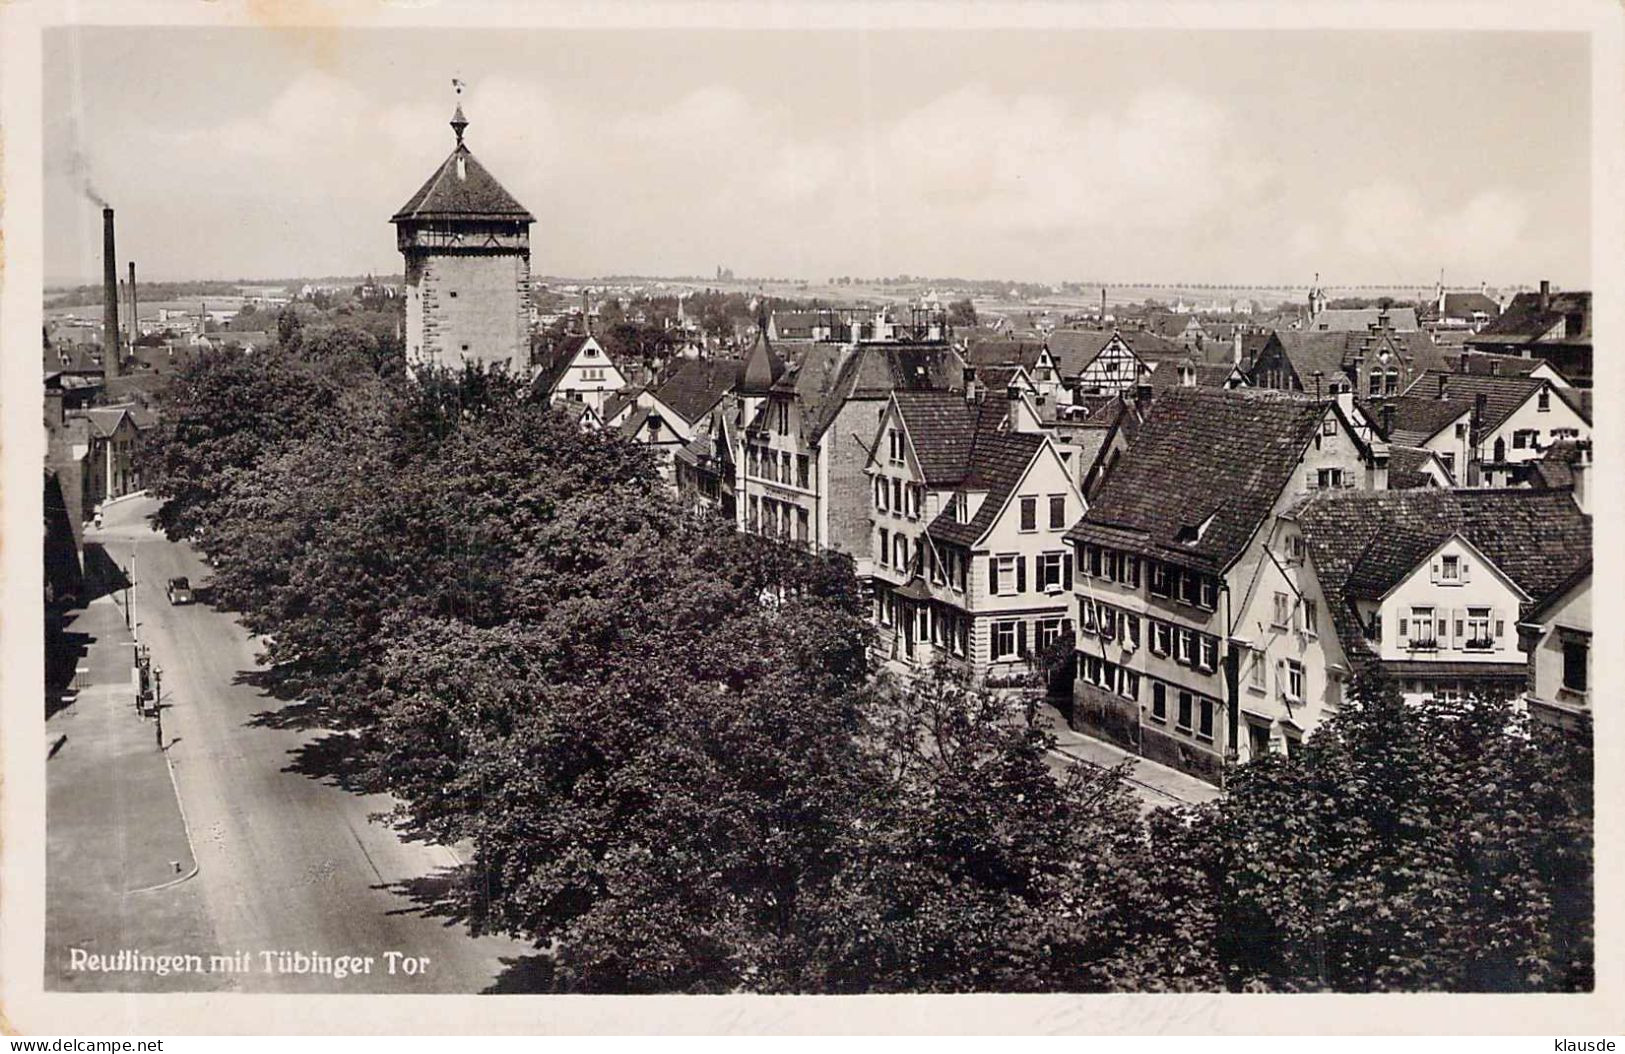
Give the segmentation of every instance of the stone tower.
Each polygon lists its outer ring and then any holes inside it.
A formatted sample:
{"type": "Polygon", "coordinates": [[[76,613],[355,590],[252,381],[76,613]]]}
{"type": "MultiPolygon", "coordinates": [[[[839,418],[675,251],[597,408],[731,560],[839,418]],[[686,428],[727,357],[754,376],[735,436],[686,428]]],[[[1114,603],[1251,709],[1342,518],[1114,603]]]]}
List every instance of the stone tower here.
{"type": "Polygon", "coordinates": [[[451,123],[456,136],[455,149],[416,194],[393,216],[399,248],[405,259],[406,305],[405,348],[408,367],[443,365],[456,368],[466,361],[506,365],[517,371],[529,366],[530,265],[529,228],[534,219],[471,154],[463,140],[468,123],[459,103],[451,123]]]}

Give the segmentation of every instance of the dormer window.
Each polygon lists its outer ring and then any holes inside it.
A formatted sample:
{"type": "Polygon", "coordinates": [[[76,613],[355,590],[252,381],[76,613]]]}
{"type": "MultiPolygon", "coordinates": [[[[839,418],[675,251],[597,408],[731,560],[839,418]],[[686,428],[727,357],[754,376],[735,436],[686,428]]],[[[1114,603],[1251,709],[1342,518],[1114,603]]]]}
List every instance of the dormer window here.
{"type": "Polygon", "coordinates": [[[1458,555],[1446,555],[1441,558],[1440,565],[1440,582],[1457,583],[1461,581],[1461,561],[1458,555]]]}
{"type": "Polygon", "coordinates": [[[1542,387],[1539,392],[1537,398],[1537,412],[1549,412],[1550,408],[1550,389],[1546,387],[1542,387]]]}

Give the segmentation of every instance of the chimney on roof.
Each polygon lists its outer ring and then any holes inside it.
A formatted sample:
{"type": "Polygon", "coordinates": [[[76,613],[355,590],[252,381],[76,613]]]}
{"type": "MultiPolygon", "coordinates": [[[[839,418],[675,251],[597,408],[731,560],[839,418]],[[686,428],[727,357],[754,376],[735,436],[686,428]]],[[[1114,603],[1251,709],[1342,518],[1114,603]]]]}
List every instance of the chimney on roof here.
{"type": "Polygon", "coordinates": [[[128,264],[128,287],[130,311],[129,326],[129,341],[133,356],[135,347],[140,336],[138,314],[138,307],[136,277],[136,264],[132,259],[128,264]]]}
{"type": "Polygon", "coordinates": [[[1470,446],[1476,449],[1481,441],[1480,435],[1487,408],[1487,395],[1481,391],[1475,397],[1469,426],[1470,436],[1470,446]]]}
{"type": "Polygon", "coordinates": [[[1538,306],[1540,311],[1543,312],[1550,310],[1551,292],[1550,280],[1543,279],[1540,283],[1539,290],[1538,306]]]}
{"type": "Polygon", "coordinates": [[[1440,373],[1437,378],[1437,398],[1441,400],[1447,398],[1448,376],[1444,373],[1440,373]]]}
{"type": "Polygon", "coordinates": [[[104,234],[104,303],[103,354],[105,376],[118,377],[121,357],[120,345],[121,341],[118,318],[119,302],[115,241],[114,210],[109,206],[103,208],[104,234]]]}
{"type": "Polygon", "coordinates": [[[1592,460],[1592,445],[1589,439],[1576,444],[1574,461],[1570,465],[1572,480],[1572,497],[1581,512],[1588,515],[1591,513],[1589,501],[1589,477],[1592,460]]]}
{"type": "Polygon", "coordinates": [[[1232,363],[1238,367],[1242,365],[1243,345],[1242,328],[1238,325],[1234,332],[1232,340],[1232,363]]]}

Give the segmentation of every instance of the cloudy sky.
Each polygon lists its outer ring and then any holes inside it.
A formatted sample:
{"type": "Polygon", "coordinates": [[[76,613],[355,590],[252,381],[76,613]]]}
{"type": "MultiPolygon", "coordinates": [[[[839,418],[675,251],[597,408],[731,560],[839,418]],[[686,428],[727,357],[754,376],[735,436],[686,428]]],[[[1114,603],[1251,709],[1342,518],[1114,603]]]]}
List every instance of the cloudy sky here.
{"type": "Polygon", "coordinates": [[[79,188],[85,176],[119,211],[119,250],[150,278],[275,277],[399,270],[389,219],[450,151],[451,77],[466,80],[470,148],[533,214],[533,269],[540,274],[709,274],[720,263],[741,275],[810,277],[899,274],[1060,280],[1302,282],[1318,270],[1329,284],[1380,282],[1477,284],[1550,278],[1569,288],[1589,284],[1590,74],[1586,39],[1578,34],[951,30],[923,32],[365,30],[348,32],[314,49],[282,33],[248,29],[79,27],[46,35],[46,276],[53,281],[99,275],[99,215],[79,188]]]}

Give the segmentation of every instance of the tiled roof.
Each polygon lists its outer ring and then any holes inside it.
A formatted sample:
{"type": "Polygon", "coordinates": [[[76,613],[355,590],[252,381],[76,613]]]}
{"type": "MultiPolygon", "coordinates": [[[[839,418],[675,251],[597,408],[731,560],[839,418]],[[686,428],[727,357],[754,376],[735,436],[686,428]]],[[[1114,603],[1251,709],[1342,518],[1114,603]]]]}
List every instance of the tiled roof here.
{"type": "Polygon", "coordinates": [[[634,404],[637,398],[645,389],[639,385],[610,394],[604,401],[602,409],[603,420],[609,422],[628,406],[634,404]]]}
{"type": "Polygon", "coordinates": [[[1496,376],[1527,376],[1547,363],[1542,358],[1499,354],[1475,349],[1465,349],[1441,352],[1441,368],[1444,372],[1496,376]]]}
{"type": "Polygon", "coordinates": [[[1187,368],[1194,371],[1195,387],[1223,388],[1235,367],[1229,363],[1211,363],[1188,357],[1183,360],[1159,360],[1148,379],[1153,389],[1158,390],[1182,386],[1181,370],[1187,368]]]}
{"type": "Polygon", "coordinates": [[[1387,397],[1376,401],[1356,401],[1369,420],[1386,430],[1386,439],[1404,445],[1419,446],[1472,410],[1471,401],[1463,402],[1454,398],[1440,399],[1414,389],[1419,393],[1387,397]],[[1391,420],[1384,408],[1391,408],[1391,420]]]}
{"type": "Polygon", "coordinates": [[[1127,544],[1139,551],[1223,570],[1238,557],[1289,481],[1329,404],[1304,396],[1272,391],[1172,388],[1158,396],[1132,445],[1102,484],[1085,519],[1069,533],[1069,538],[1127,544]]]}
{"type": "Polygon", "coordinates": [[[988,339],[975,339],[967,342],[964,357],[967,365],[978,367],[1021,366],[1030,372],[1034,369],[1044,348],[1042,342],[1000,338],[988,339]]]}
{"type": "Polygon", "coordinates": [[[734,390],[745,370],[746,363],[737,359],[717,358],[689,360],[668,380],[655,391],[655,396],[690,423],[698,420],[714,407],[729,392],[734,390]]]}
{"type": "Polygon", "coordinates": [[[1544,453],[1543,457],[1533,463],[1531,485],[1543,489],[1565,489],[1573,487],[1574,479],[1572,467],[1580,458],[1580,444],[1573,440],[1562,440],[1552,443],[1544,453]]]}
{"type": "Polygon", "coordinates": [[[1308,331],[1348,331],[1365,332],[1374,324],[1379,324],[1385,314],[1389,327],[1397,331],[1410,332],[1420,329],[1415,309],[1411,307],[1394,307],[1386,310],[1379,308],[1341,309],[1325,309],[1305,323],[1308,331]]]}
{"type": "Polygon", "coordinates": [[[412,222],[440,219],[461,220],[482,220],[529,223],[535,219],[474,157],[467,147],[459,143],[438,169],[392,218],[393,223],[412,222]],[[458,160],[463,161],[463,173],[459,177],[458,160]]]}
{"type": "Polygon", "coordinates": [[[137,429],[144,430],[153,426],[157,422],[156,414],[134,403],[115,406],[95,407],[84,410],[83,415],[92,433],[103,438],[113,436],[123,419],[128,416],[137,429]]]}
{"type": "Polygon", "coordinates": [[[893,399],[906,428],[926,484],[933,487],[954,485],[964,478],[974,442],[977,416],[961,392],[901,390],[893,393],[893,399]]]}
{"type": "Polygon", "coordinates": [[[1398,445],[1389,445],[1388,486],[1392,491],[1427,487],[1436,485],[1434,478],[1425,471],[1425,466],[1436,457],[1431,451],[1417,447],[1398,445]]]}
{"type": "Polygon", "coordinates": [[[819,440],[849,399],[881,399],[898,390],[963,390],[963,360],[948,345],[888,343],[863,343],[852,347],[832,345],[833,357],[810,352],[793,382],[802,403],[802,425],[805,439],[812,444],[819,440]]]}
{"type": "Polygon", "coordinates": [[[1156,314],[1147,318],[1145,324],[1148,331],[1155,335],[1165,338],[1173,338],[1181,336],[1195,319],[1191,315],[1169,314],[1156,314]]]}
{"type": "Polygon", "coordinates": [[[1454,293],[1446,292],[1444,296],[1444,310],[1440,313],[1441,317],[1456,317],[1471,318],[1480,313],[1492,318],[1498,317],[1501,309],[1495,300],[1482,293],[1476,292],[1454,293]]]}
{"type": "Polygon", "coordinates": [[[1137,331],[1071,330],[1056,330],[1048,335],[1046,342],[1063,378],[1077,378],[1116,335],[1138,356],[1148,361],[1160,358],[1182,358],[1191,355],[1191,349],[1183,343],[1167,340],[1153,333],[1137,331]]]}
{"type": "Polygon", "coordinates": [[[1539,294],[1534,292],[1518,293],[1499,317],[1484,327],[1474,339],[1492,343],[1515,343],[1531,341],[1563,323],[1568,313],[1583,315],[1582,331],[1570,340],[1578,342],[1591,343],[1591,293],[1587,291],[1551,292],[1545,312],[1540,309],[1539,294]]]}
{"type": "Polygon", "coordinates": [[[1589,418],[1578,395],[1571,389],[1562,388],[1540,378],[1436,372],[1423,373],[1408,391],[1424,397],[1437,395],[1440,378],[1444,378],[1447,401],[1464,405],[1470,410],[1479,395],[1485,396],[1485,412],[1480,424],[1485,431],[1492,431],[1499,427],[1520,407],[1530,399],[1543,387],[1548,387],[1583,417],[1589,418]]]}
{"type": "Polygon", "coordinates": [[[928,534],[934,539],[962,545],[972,545],[991,527],[1011,493],[1019,484],[1034,457],[1046,441],[1046,436],[1036,433],[1005,433],[978,431],[971,451],[962,489],[968,491],[986,491],[986,497],[969,523],[956,522],[946,510],[928,526],[928,534]]]}
{"type": "Polygon", "coordinates": [[[1294,508],[1345,649],[1353,653],[1367,650],[1354,601],[1380,599],[1450,537],[1460,533],[1537,603],[1572,579],[1577,569],[1590,565],[1592,524],[1566,492],[1525,489],[1454,489],[1438,488],[1396,491],[1327,491],[1314,494],[1294,508]]]}

